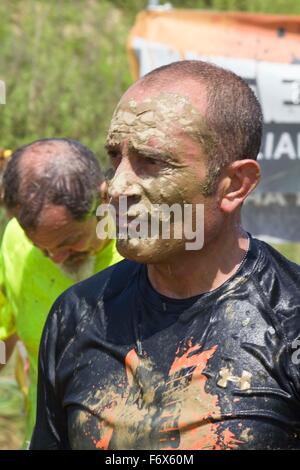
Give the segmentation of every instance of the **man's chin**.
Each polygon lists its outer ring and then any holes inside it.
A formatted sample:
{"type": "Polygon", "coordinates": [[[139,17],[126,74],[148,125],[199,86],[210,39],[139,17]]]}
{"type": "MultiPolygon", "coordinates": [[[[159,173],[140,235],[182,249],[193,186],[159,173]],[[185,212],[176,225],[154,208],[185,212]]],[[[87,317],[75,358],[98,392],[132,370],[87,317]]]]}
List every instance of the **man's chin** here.
{"type": "Polygon", "coordinates": [[[93,275],[94,273],[95,261],[95,257],[91,255],[86,256],[79,258],[69,259],[68,262],[63,263],[59,265],[60,270],[67,276],[77,282],[81,281],[93,275]]]}
{"type": "Polygon", "coordinates": [[[134,238],[130,239],[117,239],[116,246],[119,252],[124,258],[141,263],[157,264],[166,261],[175,255],[179,251],[182,244],[182,240],[173,240],[149,239],[134,238]]]}
{"type": "Polygon", "coordinates": [[[91,255],[89,252],[83,252],[81,253],[75,254],[71,256],[65,261],[60,265],[64,266],[67,269],[76,269],[77,267],[79,268],[88,260],[91,255]]]}

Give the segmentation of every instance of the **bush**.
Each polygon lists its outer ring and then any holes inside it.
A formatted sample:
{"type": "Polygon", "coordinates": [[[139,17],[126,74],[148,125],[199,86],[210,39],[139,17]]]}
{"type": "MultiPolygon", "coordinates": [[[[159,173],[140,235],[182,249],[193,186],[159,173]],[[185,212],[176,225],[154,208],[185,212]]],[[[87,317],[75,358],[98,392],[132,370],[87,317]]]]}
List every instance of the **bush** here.
{"type": "Polygon", "coordinates": [[[126,42],[130,24],[128,15],[107,1],[93,1],[70,0],[62,2],[32,1],[6,1],[0,3],[0,40],[1,48],[0,61],[1,79],[6,82],[7,92],[7,104],[1,107],[0,123],[1,133],[0,146],[15,148],[21,145],[42,137],[67,136],[80,140],[94,150],[100,157],[101,161],[105,162],[105,154],[103,148],[107,127],[114,108],[119,98],[131,81],[126,52],[126,42]]]}

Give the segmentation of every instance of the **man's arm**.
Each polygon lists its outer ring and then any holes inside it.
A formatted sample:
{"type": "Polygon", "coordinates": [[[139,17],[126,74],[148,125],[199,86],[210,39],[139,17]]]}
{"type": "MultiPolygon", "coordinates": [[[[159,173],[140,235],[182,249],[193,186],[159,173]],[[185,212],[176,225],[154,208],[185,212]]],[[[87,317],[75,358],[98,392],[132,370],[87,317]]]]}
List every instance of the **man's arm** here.
{"type": "Polygon", "coordinates": [[[59,335],[57,308],[59,302],[59,298],[53,306],[51,310],[44,329],[40,345],[39,358],[38,378],[37,399],[37,415],[36,422],[30,445],[30,450],[38,450],[47,449],[51,450],[68,449],[67,423],[65,410],[63,408],[57,389],[57,378],[56,373],[57,355],[57,339],[59,335]]]}
{"type": "Polygon", "coordinates": [[[4,363],[2,363],[2,359],[0,356],[0,372],[5,366],[9,360],[14,350],[16,344],[18,340],[18,338],[17,334],[13,334],[13,335],[2,341],[3,346],[4,347],[0,349],[3,350],[4,354],[3,355],[4,363]]]}

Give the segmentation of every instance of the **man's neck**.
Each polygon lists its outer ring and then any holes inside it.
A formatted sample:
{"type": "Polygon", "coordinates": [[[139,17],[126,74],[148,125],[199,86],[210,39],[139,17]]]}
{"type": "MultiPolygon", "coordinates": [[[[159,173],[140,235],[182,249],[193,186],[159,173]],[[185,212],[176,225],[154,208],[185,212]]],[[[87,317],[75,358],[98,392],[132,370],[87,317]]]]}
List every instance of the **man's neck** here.
{"type": "Polygon", "coordinates": [[[246,232],[237,226],[233,231],[229,231],[215,238],[208,243],[199,251],[187,251],[176,257],[171,263],[151,264],[147,265],[149,280],[156,291],[168,297],[178,299],[187,298],[211,291],[219,287],[237,271],[247,252],[249,244],[249,238],[246,232]]]}

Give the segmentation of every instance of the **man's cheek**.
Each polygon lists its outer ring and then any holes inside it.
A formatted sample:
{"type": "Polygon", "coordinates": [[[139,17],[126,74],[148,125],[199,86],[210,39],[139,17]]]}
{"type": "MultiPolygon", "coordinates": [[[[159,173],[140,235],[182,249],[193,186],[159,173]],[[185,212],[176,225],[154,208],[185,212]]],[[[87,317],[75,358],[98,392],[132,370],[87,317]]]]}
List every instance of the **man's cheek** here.
{"type": "Polygon", "coordinates": [[[144,193],[152,204],[157,204],[168,203],[166,204],[182,203],[184,199],[185,190],[182,184],[182,180],[180,176],[176,175],[169,175],[167,176],[163,175],[155,178],[149,179],[143,182],[144,193]]]}

